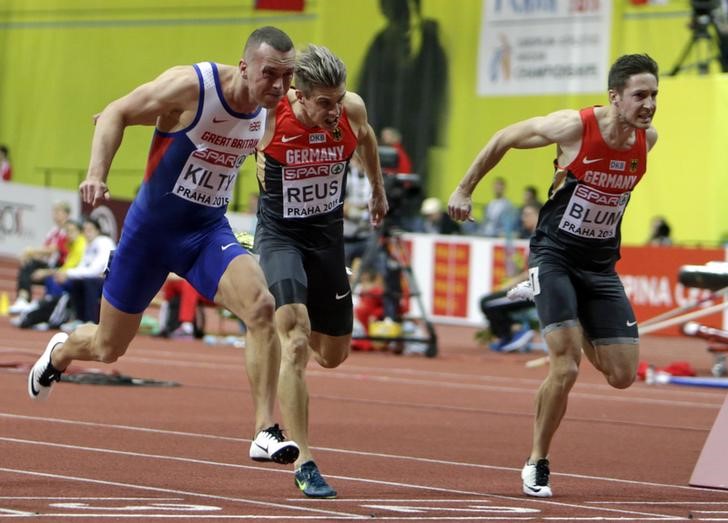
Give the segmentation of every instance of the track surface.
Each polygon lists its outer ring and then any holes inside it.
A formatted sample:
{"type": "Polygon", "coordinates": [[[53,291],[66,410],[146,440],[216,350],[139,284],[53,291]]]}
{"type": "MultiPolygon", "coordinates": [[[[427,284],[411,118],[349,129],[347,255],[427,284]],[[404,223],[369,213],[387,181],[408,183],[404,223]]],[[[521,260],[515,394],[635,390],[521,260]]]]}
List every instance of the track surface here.
{"type": "MultiPolygon", "coordinates": [[[[0,521],[33,518],[37,521],[267,521],[376,519],[395,521],[728,521],[728,491],[689,487],[692,470],[725,397],[725,390],[638,383],[626,391],[612,390],[586,360],[551,453],[554,497],[544,501],[520,495],[520,469],[530,447],[534,395],[547,369],[526,369],[523,363],[541,354],[497,354],[476,345],[472,329],[439,326],[440,355],[434,359],[378,353],[354,353],[339,369],[327,370],[310,364],[308,375],[311,403],[311,436],[318,465],[340,496],[335,500],[306,500],[294,485],[291,467],[257,464],[246,457],[253,429],[252,403],[244,367],[244,349],[138,336],[126,356],[113,365],[75,363],[73,367],[117,372],[138,378],[177,381],[181,386],[171,388],[56,384],[48,403],[33,403],[26,395],[26,372],[43,349],[51,334],[17,329],[0,316],[0,521]]],[[[641,358],[659,366],[678,360],[688,360],[700,375],[709,375],[712,359],[699,339],[643,337],[641,358]]],[[[11,290],[15,267],[0,263],[0,290],[11,290]]]]}

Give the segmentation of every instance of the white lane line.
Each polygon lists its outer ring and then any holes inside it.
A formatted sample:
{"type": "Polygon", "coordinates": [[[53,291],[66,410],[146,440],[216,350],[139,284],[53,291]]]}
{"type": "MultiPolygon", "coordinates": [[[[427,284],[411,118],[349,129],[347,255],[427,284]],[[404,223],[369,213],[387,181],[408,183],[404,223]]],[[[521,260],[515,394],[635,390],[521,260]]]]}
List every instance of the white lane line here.
{"type": "MultiPolygon", "coordinates": [[[[442,411],[450,413],[467,413],[511,417],[524,417],[533,418],[534,414],[532,411],[509,411],[476,407],[468,407],[444,404],[425,404],[421,402],[410,402],[369,399],[358,397],[348,397],[340,395],[311,394],[311,398],[322,399],[350,404],[379,405],[393,408],[442,411]]],[[[633,420],[608,418],[594,418],[570,416],[564,422],[571,423],[583,423],[627,426],[634,428],[639,427],[663,430],[698,432],[707,433],[712,425],[700,427],[681,425],[663,425],[652,423],[646,423],[633,420]]]]}
{"type": "Polygon", "coordinates": [[[371,519],[367,516],[339,516],[335,517],[327,515],[315,516],[287,515],[283,517],[279,515],[259,515],[249,514],[241,515],[181,514],[177,515],[173,514],[129,514],[87,513],[80,514],[60,513],[45,513],[41,514],[33,513],[12,513],[4,516],[10,518],[50,518],[59,519],[98,518],[131,519],[138,521],[145,521],[153,519],[181,519],[185,521],[199,519],[205,521],[214,519],[227,520],[237,519],[258,520],[324,520],[328,521],[337,520],[350,520],[371,519]]]}
{"type": "MultiPolygon", "coordinates": [[[[474,491],[469,491],[432,486],[362,478],[327,474],[328,478],[376,485],[453,494],[477,496],[496,499],[507,500],[522,504],[526,501],[533,503],[554,506],[640,515],[654,517],[668,517],[662,515],[630,510],[623,510],[615,508],[597,507],[546,500],[500,495],[474,491]]],[[[65,444],[0,437],[0,441],[15,443],[68,449],[72,450],[153,459],[241,469],[290,474],[288,470],[220,462],[175,456],[169,456],[81,446],[65,444]]],[[[178,493],[178,491],[163,489],[164,492],[178,493]]]]}
{"type": "Polygon", "coordinates": [[[24,475],[79,482],[141,490],[209,499],[240,503],[271,508],[308,512],[331,516],[362,517],[357,514],[319,509],[301,506],[247,499],[174,489],[134,484],[74,476],[0,467],[0,472],[4,472],[24,475]]]}
{"type": "MultiPolygon", "coordinates": [[[[148,459],[153,459],[196,464],[258,471],[270,473],[270,472],[291,475],[291,471],[287,469],[273,468],[251,465],[244,465],[236,463],[228,463],[192,458],[144,453],[74,445],[32,440],[25,440],[13,438],[0,437],[0,441],[11,443],[68,449],[78,451],[99,453],[148,459]]],[[[391,486],[436,491],[451,494],[482,496],[489,495],[478,492],[428,486],[377,480],[373,480],[343,476],[326,475],[330,478],[391,486]]]]}
{"type": "Polygon", "coordinates": [[[645,504],[664,505],[683,505],[687,504],[692,505],[728,505],[728,501],[691,501],[688,500],[684,501],[587,501],[584,503],[597,504],[618,504],[623,505],[634,504],[647,505],[645,504]]]}
{"type": "MultiPolygon", "coordinates": [[[[450,382],[435,382],[425,379],[394,378],[385,376],[366,375],[366,381],[371,382],[390,383],[439,388],[463,390],[475,390],[493,392],[502,392],[534,395],[536,388],[509,387],[496,385],[473,384],[450,382]]],[[[682,401],[671,399],[660,399],[641,397],[637,397],[627,394],[620,396],[606,396],[602,394],[571,391],[568,398],[594,399],[602,401],[607,401],[662,405],[673,407],[679,406],[715,410],[719,409],[722,403],[709,403],[689,401],[682,401]]],[[[306,374],[313,377],[343,380],[350,380],[352,376],[309,369],[306,374]]]]}
{"type": "Polygon", "coordinates": [[[31,512],[20,511],[11,509],[0,508],[0,515],[8,517],[35,517],[36,515],[35,513],[31,512]]]}
{"type": "MultiPolygon", "coordinates": [[[[401,384],[410,384],[449,388],[532,394],[542,380],[523,378],[508,378],[484,375],[476,376],[465,374],[394,368],[385,369],[362,366],[347,365],[334,371],[322,370],[312,367],[307,370],[308,376],[332,379],[350,379],[364,373],[367,380],[401,384]],[[522,383],[524,387],[503,386],[495,384],[489,385],[481,383],[463,383],[463,379],[473,379],[480,382],[522,383]],[[388,376],[387,373],[398,374],[407,374],[414,377],[388,376]],[[433,377],[441,377],[445,381],[434,381],[433,377]]],[[[636,393],[604,396],[598,393],[580,392],[581,388],[614,391],[610,386],[599,384],[577,383],[576,388],[571,392],[570,397],[611,401],[624,401],[641,403],[714,409],[722,406],[723,396],[700,391],[685,391],[682,395],[691,397],[700,396],[710,399],[715,399],[717,403],[711,404],[680,400],[674,398],[662,399],[634,395],[642,391],[636,393]]],[[[141,363],[148,365],[185,368],[190,367],[217,370],[230,370],[230,359],[245,364],[242,357],[232,358],[228,355],[217,355],[221,363],[211,362],[209,354],[199,355],[205,361],[198,361],[195,354],[182,354],[158,350],[145,352],[145,354],[158,354],[165,358],[156,358],[137,356],[132,353],[126,355],[123,361],[141,363]]],[[[665,389],[661,396],[680,394],[681,390],[665,389]]],[[[25,350],[16,348],[10,350],[26,352],[36,355],[38,350],[25,350]]]]}
{"type": "Polygon", "coordinates": [[[106,497],[87,496],[81,497],[59,496],[0,496],[0,499],[3,499],[13,501],[22,501],[26,500],[41,501],[43,500],[48,501],[56,500],[65,501],[146,501],[181,501],[185,498],[148,498],[106,497]]]}
{"type": "MultiPolygon", "coordinates": [[[[29,416],[6,413],[0,413],[0,418],[19,419],[47,423],[53,423],[112,429],[117,429],[148,433],[225,441],[237,443],[250,443],[250,439],[195,433],[122,425],[29,416]]],[[[323,447],[310,447],[314,450],[318,451],[378,458],[442,465],[501,471],[520,472],[522,468],[508,467],[436,459],[415,456],[397,455],[382,453],[323,447]]],[[[615,478],[602,477],[560,472],[552,472],[552,476],[567,477],[579,479],[594,480],[617,483],[683,490],[694,492],[699,491],[717,493],[716,489],[710,488],[681,485],[674,485],[615,478]]]]}
{"type": "MultiPolygon", "coordinates": [[[[463,379],[472,378],[470,374],[438,373],[427,371],[411,371],[406,373],[417,377],[411,378],[385,375],[399,369],[378,369],[366,367],[354,367],[350,365],[335,371],[328,370],[324,371],[312,367],[307,370],[308,376],[329,379],[342,379],[349,380],[364,371],[373,373],[364,375],[368,381],[378,381],[384,383],[419,385],[430,387],[488,391],[525,394],[533,394],[541,381],[521,378],[510,379],[494,376],[481,376],[475,381],[490,381],[511,383],[523,383],[524,387],[503,386],[495,384],[489,385],[481,383],[463,383],[463,379]],[[456,381],[436,381],[431,378],[438,375],[445,379],[450,378],[456,381]]],[[[663,405],[674,407],[681,406],[691,408],[718,409],[722,404],[723,396],[702,393],[706,398],[715,399],[717,403],[710,403],[680,400],[672,398],[652,398],[641,396],[635,396],[636,393],[617,395],[605,395],[597,393],[580,392],[580,388],[589,389],[600,389],[613,391],[611,387],[599,384],[585,384],[577,384],[577,386],[570,394],[572,398],[595,399],[606,401],[628,402],[663,405]]],[[[131,355],[125,356],[124,361],[158,366],[220,370],[230,370],[230,362],[215,363],[209,361],[209,357],[204,361],[180,359],[180,354],[157,351],[175,358],[163,360],[131,355]]],[[[12,349],[17,352],[18,350],[36,355],[38,350],[12,349]]],[[[689,397],[701,396],[701,392],[691,391],[689,397]]],[[[666,389],[664,394],[673,393],[673,389],[666,389]]],[[[190,357],[188,353],[183,357],[190,357]]]]}

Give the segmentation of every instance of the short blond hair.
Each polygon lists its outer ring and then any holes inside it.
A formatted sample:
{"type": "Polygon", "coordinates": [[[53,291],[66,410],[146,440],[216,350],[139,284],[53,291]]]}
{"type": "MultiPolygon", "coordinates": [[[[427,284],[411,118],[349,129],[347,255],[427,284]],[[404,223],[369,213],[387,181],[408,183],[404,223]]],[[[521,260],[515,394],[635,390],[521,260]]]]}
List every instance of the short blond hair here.
{"type": "Polygon", "coordinates": [[[301,90],[304,94],[309,95],[315,87],[338,87],[346,82],[347,74],[346,67],[343,62],[326,47],[309,44],[307,48],[298,55],[294,72],[295,84],[296,88],[301,90]]]}

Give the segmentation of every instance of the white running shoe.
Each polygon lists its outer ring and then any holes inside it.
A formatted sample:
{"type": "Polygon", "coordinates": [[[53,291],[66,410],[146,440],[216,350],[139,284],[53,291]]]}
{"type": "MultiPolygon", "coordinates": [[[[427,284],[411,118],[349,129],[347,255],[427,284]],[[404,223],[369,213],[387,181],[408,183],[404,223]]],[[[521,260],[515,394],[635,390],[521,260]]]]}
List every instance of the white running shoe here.
{"type": "Polygon", "coordinates": [[[44,352],[30,370],[28,377],[28,392],[31,399],[38,400],[45,400],[49,396],[51,387],[54,381],[60,381],[62,372],[54,368],[51,363],[51,354],[53,350],[57,345],[62,344],[68,339],[68,334],[60,332],[52,337],[48,343],[44,352]]]}
{"type": "Polygon", "coordinates": [[[8,312],[11,315],[18,315],[23,313],[27,311],[32,307],[32,303],[27,300],[23,298],[17,298],[15,302],[9,307],[8,312]]]}
{"type": "Polygon", "coordinates": [[[528,460],[522,470],[521,475],[523,482],[523,493],[530,496],[539,497],[552,497],[552,492],[549,480],[550,472],[548,459],[539,459],[536,464],[531,464],[528,460]]]}
{"type": "Polygon", "coordinates": [[[534,295],[532,286],[530,280],[526,280],[518,284],[512,288],[507,292],[507,298],[511,301],[516,301],[525,300],[534,301],[534,295]]]}
{"type": "Polygon", "coordinates": [[[289,464],[295,462],[299,454],[299,447],[294,441],[286,440],[278,424],[272,426],[259,432],[251,443],[249,455],[254,461],[267,462],[272,461],[281,464],[289,464]]]}

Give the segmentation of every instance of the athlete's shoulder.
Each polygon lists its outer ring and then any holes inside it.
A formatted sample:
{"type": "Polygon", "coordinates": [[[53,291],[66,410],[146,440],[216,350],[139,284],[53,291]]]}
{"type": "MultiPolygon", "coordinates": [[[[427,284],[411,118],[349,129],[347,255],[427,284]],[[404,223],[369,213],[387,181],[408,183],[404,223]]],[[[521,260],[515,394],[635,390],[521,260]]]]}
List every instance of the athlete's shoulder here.
{"type": "Polygon", "coordinates": [[[355,92],[351,91],[346,91],[343,100],[344,107],[349,111],[354,110],[366,111],[366,107],[365,103],[363,99],[360,95],[355,92]]]}
{"type": "Polygon", "coordinates": [[[552,142],[564,145],[581,140],[581,135],[583,130],[583,126],[580,111],[572,109],[562,109],[548,114],[544,116],[531,119],[530,123],[538,134],[547,138],[552,142]]]}
{"type": "Polygon", "coordinates": [[[658,134],[656,128],[650,126],[646,131],[646,135],[648,150],[652,149],[656,143],[658,139],[658,134]]]}
{"type": "Polygon", "coordinates": [[[157,79],[168,82],[187,83],[193,83],[198,86],[198,77],[194,65],[175,65],[162,72],[157,79]]]}
{"type": "Polygon", "coordinates": [[[582,121],[582,110],[570,109],[561,109],[548,114],[545,116],[549,121],[563,125],[580,126],[582,121]]]}
{"type": "Polygon", "coordinates": [[[178,65],[169,68],[160,74],[152,83],[154,91],[161,96],[174,98],[180,100],[188,99],[196,101],[199,90],[199,78],[195,69],[192,65],[178,65]]]}
{"type": "Polygon", "coordinates": [[[343,105],[349,121],[355,125],[355,127],[361,126],[368,122],[368,117],[365,103],[361,96],[356,93],[351,91],[347,91],[344,96],[343,101],[343,105]]]}
{"type": "Polygon", "coordinates": [[[213,69],[217,69],[217,75],[222,87],[232,82],[234,77],[238,72],[238,68],[234,66],[230,65],[211,62],[213,69]]]}

